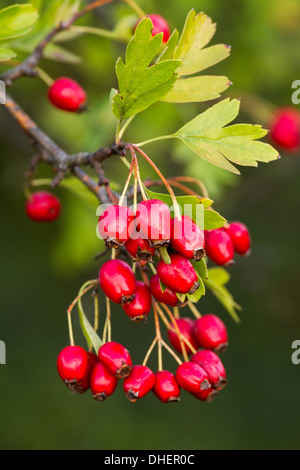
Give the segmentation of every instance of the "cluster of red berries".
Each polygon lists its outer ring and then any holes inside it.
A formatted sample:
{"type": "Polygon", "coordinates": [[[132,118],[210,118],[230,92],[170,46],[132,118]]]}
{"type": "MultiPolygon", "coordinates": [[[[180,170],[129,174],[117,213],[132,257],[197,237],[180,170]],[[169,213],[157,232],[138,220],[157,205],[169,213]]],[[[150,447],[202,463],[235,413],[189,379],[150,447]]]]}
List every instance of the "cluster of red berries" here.
{"type": "Polygon", "coordinates": [[[132,403],[144,397],[151,391],[164,403],[180,401],[181,388],[189,392],[202,401],[210,401],[226,384],[226,371],[219,357],[212,350],[201,350],[192,356],[191,361],[183,363],[178,367],[175,375],[168,371],[162,370],[155,373],[148,367],[143,365],[132,365],[132,359],[127,349],[119,343],[110,342],[103,345],[100,349],[98,355],[86,352],[83,348],[76,346],[68,346],[61,351],[58,357],[57,366],[60,377],[69,388],[75,393],[83,394],[90,389],[95,400],[101,402],[111,396],[115,391],[119,380],[123,379],[123,388],[127,397],[132,403]]]}
{"type": "Polygon", "coordinates": [[[300,147],[300,115],[299,111],[293,108],[281,108],[274,116],[273,120],[270,126],[270,136],[274,143],[286,150],[293,153],[299,151],[300,147]]]}

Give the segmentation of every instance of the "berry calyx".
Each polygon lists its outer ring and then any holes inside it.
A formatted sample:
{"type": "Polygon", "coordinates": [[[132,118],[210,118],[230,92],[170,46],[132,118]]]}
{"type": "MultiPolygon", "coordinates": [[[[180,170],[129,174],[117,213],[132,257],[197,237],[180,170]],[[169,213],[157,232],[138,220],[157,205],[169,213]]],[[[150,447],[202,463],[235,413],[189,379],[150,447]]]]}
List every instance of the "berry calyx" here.
{"type": "Polygon", "coordinates": [[[98,356],[100,360],[110,373],[119,379],[127,377],[131,373],[132,367],[132,361],[129,353],[127,349],[122,345],[116,342],[110,342],[103,345],[99,350],[98,356]]]}
{"type": "Polygon", "coordinates": [[[160,371],[155,374],[155,383],[153,388],[153,392],[159,400],[163,403],[180,402],[180,393],[181,391],[175,377],[171,372],[167,371],[160,371]]]}
{"type": "Polygon", "coordinates": [[[210,381],[212,385],[215,390],[220,391],[226,386],[227,382],[226,376],[226,372],[223,364],[219,357],[213,352],[209,350],[203,350],[198,352],[192,357],[192,361],[200,365],[207,373],[210,381]]]}
{"type": "Polygon", "coordinates": [[[98,226],[100,235],[105,242],[108,247],[118,248],[123,245],[130,237],[134,230],[134,215],[130,208],[123,206],[114,205],[109,207],[102,213],[100,217],[98,226]]]}
{"type": "Polygon", "coordinates": [[[203,391],[207,390],[211,388],[208,375],[204,369],[200,366],[194,362],[185,362],[178,367],[176,373],[176,379],[178,383],[182,388],[191,393],[199,393],[203,391]]]}
{"type": "Polygon", "coordinates": [[[270,126],[270,136],[274,143],[278,145],[284,149],[292,152],[298,150],[300,146],[300,115],[298,111],[292,108],[283,108],[278,111],[274,117],[273,121],[270,126]]]}
{"type": "Polygon", "coordinates": [[[201,401],[209,403],[213,401],[213,400],[218,394],[219,393],[215,390],[211,388],[196,394],[193,394],[194,397],[201,401]]]}
{"type": "MultiPolygon", "coordinates": [[[[193,335],[195,323],[191,318],[181,318],[176,320],[177,325],[180,332],[183,336],[191,345],[196,351],[199,347],[193,335]]],[[[174,327],[168,330],[168,334],[169,340],[174,349],[176,349],[179,353],[183,354],[181,343],[177,333],[174,327]]],[[[184,342],[185,349],[188,355],[192,354],[193,352],[188,345],[184,342]]]]}
{"type": "Polygon", "coordinates": [[[25,206],[27,215],[33,220],[39,222],[48,222],[56,220],[59,216],[61,209],[61,204],[58,198],[47,192],[41,191],[32,194],[27,201],[25,206]]]}
{"type": "Polygon", "coordinates": [[[87,371],[88,361],[88,355],[86,351],[82,348],[78,346],[68,346],[61,351],[58,356],[57,361],[57,366],[58,372],[61,378],[70,389],[72,391],[78,393],[83,393],[83,388],[82,384],[85,377],[87,371]]]}
{"type": "Polygon", "coordinates": [[[205,240],[204,231],[199,228],[196,224],[190,217],[186,216],[182,216],[181,221],[177,218],[173,219],[172,224],[171,247],[183,256],[188,259],[193,259],[197,261],[201,260],[205,255],[205,240]]]}
{"type": "Polygon", "coordinates": [[[246,256],[250,254],[251,242],[249,232],[246,226],[240,222],[233,222],[224,226],[224,230],[228,233],[230,237],[234,247],[234,251],[240,255],[244,255],[246,256]]]}
{"type": "Polygon", "coordinates": [[[174,253],[170,254],[171,264],[167,264],[162,260],[158,263],[157,270],[159,277],[163,284],[175,292],[183,294],[189,294],[193,295],[199,287],[197,274],[191,262],[179,254],[174,253]]]}
{"type": "Polygon", "coordinates": [[[130,255],[137,261],[141,263],[142,266],[145,266],[151,260],[154,255],[156,250],[147,239],[143,239],[141,236],[136,239],[130,238],[127,242],[126,240],[125,246],[130,255]]]}
{"type": "Polygon", "coordinates": [[[105,400],[114,393],[117,386],[118,380],[114,375],[112,375],[104,365],[104,364],[99,361],[94,367],[91,374],[90,381],[90,385],[93,396],[96,401],[101,402],[105,400]]]}
{"type": "Polygon", "coordinates": [[[175,292],[168,288],[166,288],[164,292],[162,291],[160,282],[159,277],[158,275],[155,275],[151,278],[150,283],[150,289],[152,294],[155,298],[157,300],[169,306],[173,307],[178,306],[180,302],[175,292]]]}
{"type": "Polygon", "coordinates": [[[228,335],[226,327],[222,320],[218,317],[212,314],[208,314],[203,316],[195,322],[194,331],[194,335],[196,339],[200,346],[206,349],[211,350],[217,352],[221,352],[227,349],[228,343],[228,335]]]}
{"type": "Polygon", "coordinates": [[[170,244],[171,232],[171,213],[168,205],[161,201],[156,199],[141,202],[138,206],[136,216],[137,230],[141,232],[141,237],[150,240],[153,246],[167,246],[170,244]]]}
{"type": "Polygon", "coordinates": [[[49,90],[48,96],[51,103],[56,107],[62,110],[73,112],[82,111],[86,108],[87,102],[87,96],[85,92],[81,86],[75,81],[71,79],[63,77],[55,81],[49,90]]]}
{"type": "Polygon", "coordinates": [[[98,357],[96,354],[88,352],[88,363],[86,372],[82,382],[82,386],[83,392],[86,392],[90,387],[90,379],[92,371],[94,367],[99,361],[98,357]]]}
{"type": "Polygon", "coordinates": [[[155,382],[155,376],[153,372],[147,366],[137,365],[132,368],[131,374],[124,380],[123,385],[124,390],[128,399],[133,403],[147,395],[151,391],[154,386],[155,382]]]}
{"type": "Polygon", "coordinates": [[[229,235],[225,230],[221,229],[214,229],[216,230],[206,231],[205,234],[205,241],[206,253],[209,258],[214,262],[219,265],[230,265],[234,263],[234,247],[231,239],[229,235]]]}
{"type": "Polygon", "coordinates": [[[151,310],[152,304],[152,298],[151,293],[147,285],[143,282],[137,281],[136,284],[135,299],[128,304],[123,306],[125,312],[133,321],[138,322],[144,321],[149,314],[151,310]]]}
{"type": "Polygon", "coordinates": [[[109,260],[101,268],[99,274],[99,280],[101,288],[107,297],[117,304],[123,304],[130,303],[134,299],[136,287],[136,283],[134,274],[130,266],[126,262],[119,260],[109,260]]]}

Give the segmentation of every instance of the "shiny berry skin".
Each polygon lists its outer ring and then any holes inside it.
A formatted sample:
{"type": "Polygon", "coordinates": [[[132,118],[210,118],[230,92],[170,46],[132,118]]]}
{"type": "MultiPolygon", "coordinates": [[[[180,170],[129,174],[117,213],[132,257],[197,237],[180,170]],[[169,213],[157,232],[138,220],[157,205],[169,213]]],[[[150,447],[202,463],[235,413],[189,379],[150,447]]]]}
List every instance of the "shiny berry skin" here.
{"type": "Polygon", "coordinates": [[[154,199],[141,202],[138,206],[136,216],[137,227],[140,232],[142,237],[151,241],[153,246],[169,246],[171,235],[171,213],[168,205],[159,200],[154,199]]]}
{"type": "Polygon", "coordinates": [[[136,239],[130,238],[125,244],[126,249],[129,253],[135,260],[140,262],[143,267],[151,260],[154,255],[156,250],[147,239],[143,239],[141,236],[136,239]]]}
{"type": "Polygon", "coordinates": [[[125,206],[112,205],[105,210],[101,215],[99,219],[98,229],[100,234],[102,238],[106,243],[108,247],[118,248],[124,244],[130,237],[135,229],[134,222],[135,217],[131,209],[125,206]]]}
{"type": "Polygon", "coordinates": [[[212,314],[208,314],[203,316],[195,322],[194,331],[194,336],[201,347],[210,350],[217,352],[222,352],[227,348],[228,344],[228,335],[226,327],[222,320],[218,317],[212,314]]]}
{"type": "Polygon", "coordinates": [[[100,360],[110,373],[119,379],[127,377],[131,373],[132,367],[132,361],[129,353],[127,349],[122,345],[116,342],[110,342],[104,344],[99,350],[98,355],[100,360]]]}
{"type": "Polygon", "coordinates": [[[155,374],[155,383],[152,391],[161,402],[163,403],[180,402],[180,393],[181,391],[175,377],[171,372],[167,371],[160,371],[155,374]]]}
{"type": "Polygon", "coordinates": [[[208,389],[196,394],[193,394],[194,397],[201,401],[209,403],[213,401],[213,400],[218,394],[219,393],[215,390],[211,388],[209,389],[208,389]]]}
{"type": "Polygon", "coordinates": [[[58,372],[61,378],[70,389],[74,392],[79,393],[83,393],[82,383],[85,377],[88,365],[88,355],[86,351],[82,348],[78,346],[68,346],[61,351],[58,356],[57,361],[57,366],[58,372]]]}
{"type": "Polygon", "coordinates": [[[186,216],[182,216],[181,221],[177,218],[173,219],[172,224],[172,229],[171,244],[172,248],[183,256],[188,259],[193,259],[197,261],[201,260],[205,255],[205,240],[204,231],[200,229],[190,217],[186,216]]]}
{"type": "Polygon", "coordinates": [[[27,215],[33,220],[39,222],[48,222],[56,220],[59,217],[61,209],[61,204],[58,198],[47,192],[41,191],[35,193],[31,195],[27,201],[25,206],[27,215]]]}
{"type": "Polygon", "coordinates": [[[118,379],[108,371],[108,369],[99,361],[94,367],[91,374],[90,381],[90,385],[93,396],[96,401],[101,402],[105,400],[114,393],[118,383],[118,379]]]}
{"type": "Polygon", "coordinates": [[[170,254],[171,264],[167,264],[162,260],[158,263],[157,268],[157,272],[162,283],[173,291],[178,293],[185,294],[189,293],[193,294],[199,287],[197,274],[193,266],[190,261],[185,258],[181,255],[174,253],[170,254]]]}
{"type": "MultiPolygon", "coordinates": [[[[180,332],[189,342],[194,348],[196,351],[199,347],[193,335],[194,326],[196,322],[190,318],[181,318],[176,320],[180,332]]],[[[175,349],[182,354],[182,349],[181,344],[174,326],[173,329],[168,330],[168,334],[169,340],[174,349],[175,349]]],[[[193,352],[185,342],[184,344],[188,355],[192,354],[193,352]]]]}
{"type": "Polygon", "coordinates": [[[158,275],[155,275],[151,278],[150,283],[150,288],[151,292],[155,299],[162,303],[169,306],[173,306],[173,307],[177,306],[181,303],[180,302],[175,292],[168,288],[163,292],[161,288],[159,277],[158,275]]]}
{"type": "Polygon", "coordinates": [[[128,399],[133,403],[142,398],[146,395],[151,391],[155,384],[155,376],[153,372],[147,366],[137,365],[132,368],[131,374],[125,379],[123,383],[123,387],[128,399]]]}
{"type": "Polygon", "coordinates": [[[247,227],[243,224],[239,222],[234,222],[227,224],[223,229],[228,233],[230,237],[234,247],[234,251],[240,255],[246,255],[250,254],[251,244],[250,236],[247,227]]]}
{"type": "Polygon", "coordinates": [[[223,364],[219,357],[213,352],[209,350],[201,350],[192,357],[192,361],[200,365],[207,373],[210,381],[212,385],[215,390],[220,391],[226,386],[227,382],[226,376],[226,372],[223,364]]]}
{"type": "Polygon", "coordinates": [[[99,361],[98,356],[93,353],[89,353],[88,351],[88,363],[86,372],[84,378],[82,382],[82,386],[83,392],[86,392],[90,387],[90,379],[92,371],[94,367],[99,361]]]}
{"type": "Polygon", "coordinates": [[[208,389],[211,388],[208,375],[204,369],[200,366],[194,362],[185,362],[178,367],[176,373],[176,380],[181,387],[187,391],[191,393],[199,393],[208,389]]]}
{"type": "Polygon", "coordinates": [[[217,229],[205,232],[206,248],[206,253],[209,258],[215,263],[220,266],[233,264],[234,254],[234,247],[230,236],[225,230],[221,229],[217,229]]]}
{"type": "Polygon", "coordinates": [[[296,109],[290,108],[284,108],[279,110],[274,117],[273,121],[270,126],[270,136],[274,143],[286,150],[293,152],[297,151],[300,147],[300,113],[296,109]]]}
{"type": "Polygon", "coordinates": [[[137,322],[142,321],[148,316],[151,310],[152,304],[152,298],[151,293],[148,286],[144,282],[137,281],[136,286],[135,299],[128,304],[123,306],[125,312],[132,320],[137,322]]]}
{"type": "Polygon", "coordinates": [[[136,287],[136,283],[134,274],[130,266],[123,261],[115,259],[117,260],[111,260],[105,263],[101,268],[99,274],[99,279],[100,285],[105,294],[109,299],[118,304],[125,304],[131,302],[134,298],[136,287]]]}
{"type": "Polygon", "coordinates": [[[85,92],[81,86],[75,81],[68,78],[60,78],[53,83],[49,90],[48,96],[51,103],[56,107],[62,110],[73,112],[81,111],[86,108],[87,100],[87,96],[85,92]]]}

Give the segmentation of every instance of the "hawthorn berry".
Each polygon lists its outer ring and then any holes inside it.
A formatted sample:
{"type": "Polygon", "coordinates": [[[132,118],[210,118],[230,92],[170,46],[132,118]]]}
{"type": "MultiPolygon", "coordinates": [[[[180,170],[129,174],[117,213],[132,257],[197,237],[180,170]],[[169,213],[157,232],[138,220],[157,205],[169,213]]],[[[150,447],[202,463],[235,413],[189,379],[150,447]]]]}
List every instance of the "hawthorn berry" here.
{"type": "Polygon", "coordinates": [[[199,393],[203,391],[207,390],[211,388],[208,375],[204,369],[200,366],[194,362],[185,362],[178,367],[176,373],[176,379],[178,383],[182,388],[191,393],[199,393]]]}
{"type": "Polygon", "coordinates": [[[105,400],[114,393],[117,386],[118,380],[115,376],[111,374],[100,360],[94,367],[91,374],[90,380],[90,384],[91,390],[95,400],[101,402],[105,400]]]}
{"type": "Polygon", "coordinates": [[[142,238],[150,240],[153,246],[167,246],[170,244],[171,232],[171,213],[168,205],[161,201],[156,199],[143,201],[138,205],[136,213],[137,230],[141,233],[142,238]]]}
{"type": "Polygon", "coordinates": [[[151,245],[150,241],[139,236],[137,239],[130,238],[125,244],[125,246],[130,255],[137,261],[141,263],[142,266],[145,266],[151,260],[155,253],[156,249],[151,245]]]}
{"type": "Polygon", "coordinates": [[[224,229],[229,235],[233,244],[235,252],[241,255],[246,255],[250,254],[251,242],[249,232],[246,226],[240,222],[232,222],[229,224],[225,225],[224,229]]]}
{"type": "Polygon", "coordinates": [[[98,356],[93,353],[88,352],[88,363],[86,372],[82,382],[82,386],[83,392],[86,392],[90,387],[90,378],[92,371],[94,367],[99,361],[98,356]]]}
{"type": "Polygon", "coordinates": [[[270,126],[270,135],[274,143],[278,145],[284,149],[292,152],[298,150],[300,147],[300,113],[296,110],[292,108],[283,108],[278,111],[275,115],[273,120],[270,126]]]}
{"type": "Polygon", "coordinates": [[[163,284],[169,288],[173,291],[182,294],[193,294],[199,287],[197,274],[193,266],[190,261],[185,258],[182,255],[175,253],[170,254],[171,264],[166,264],[162,259],[157,266],[157,270],[159,277],[163,284]]]}
{"type": "Polygon", "coordinates": [[[207,373],[214,389],[220,391],[225,387],[227,382],[226,377],[226,372],[223,364],[219,357],[213,352],[209,350],[200,350],[192,357],[192,361],[200,365],[207,373]]]}
{"type": "MultiPolygon", "coordinates": [[[[192,347],[196,350],[198,349],[198,344],[193,336],[193,332],[195,323],[193,319],[186,317],[188,318],[181,318],[176,320],[177,325],[180,332],[186,340],[190,343],[192,347]]],[[[174,326],[173,328],[168,330],[168,334],[169,340],[171,344],[179,353],[183,354],[181,343],[177,333],[174,326]]],[[[184,343],[186,351],[188,355],[192,354],[193,352],[188,345],[184,343]]]]}
{"type": "Polygon", "coordinates": [[[212,314],[208,314],[203,316],[195,322],[194,331],[194,336],[201,347],[210,350],[217,352],[222,352],[227,348],[228,344],[228,335],[226,327],[222,320],[218,317],[212,314]]]}
{"type": "Polygon", "coordinates": [[[131,373],[132,367],[132,361],[128,350],[122,345],[116,342],[110,342],[104,344],[99,350],[98,356],[100,360],[110,373],[119,379],[127,377],[131,373]]]}
{"type": "Polygon", "coordinates": [[[61,209],[61,204],[58,198],[47,192],[41,191],[35,193],[31,195],[27,201],[25,206],[27,215],[33,220],[39,222],[48,222],[53,221],[57,219],[60,213],[61,209]]]}
{"type": "Polygon", "coordinates": [[[100,217],[98,226],[100,235],[105,242],[108,247],[118,248],[123,245],[130,237],[134,230],[134,219],[135,217],[131,209],[125,206],[112,205],[103,212],[100,217]]]}
{"type": "Polygon", "coordinates": [[[61,378],[70,389],[74,392],[79,393],[83,393],[83,382],[85,378],[87,372],[88,362],[88,355],[86,351],[82,348],[78,346],[68,346],[61,351],[58,356],[57,361],[57,366],[58,372],[61,378]]]}
{"type": "Polygon", "coordinates": [[[234,247],[231,238],[227,232],[223,229],[214,229],[216,230],[205,231],[205,241],[206,253],[209,258],[214,262],[219,265],[228,265],[233,264],[234,254],[234,247]]]}
{"type": "Polygon", "coordinates": [[[135,299],[129,304],[122,306],[125,312],[132,320],[137,322],[142,321],[148,316],[151,310],[152,304],[152,298],[151,293],[148,286],[144,282],[137,281],[136,286],[135,299]]]}
{"type": "MultiPolygon", "coordinates": [[[[163,43],[167,43],[171,35],[171,33],[169,25],[167,21],[161,16],[157,14],[151,14],[147,16],[151,19],[151,20],[153,24],[152,35],[153,37],[159,33],[163,33],[163,43]]],[[[136,28],[139,23],[139,21],[136,26],[136,28]]]]}
{"type": "Polygon", "coordinates": [[[142,398],[146,395],[151,391],[155,384],[155,376],[153,372],[147,366],[137,365],[133,366],[131,374],[126,378],[123,383],[123,387],[128,399],[133,403],[142,398]]]}
{"type": "Polygon", "coordinates": [[[177,306],[181,303],[180,302],[175,292],[168,288],[166,288],[164,292],[162,291],[159,276],[155,275],[151,278],[150,283],[150,288],[151,292],[155,299],[169,306],[173,306],[173,307],[177,306]]]}
{"type": "Polygon", "coordinates": [[[134,274],[130,266],[124,261],[115,259],[117,260],[111,260],[104,263],[99,272],[99,279],[100,285],[106,296],[114,302],[118,304],[123,304],[130,303],[134,299],[136,287],[136,283],[134,274]]]}
{"type": "Polygon", "coordinates": [[[183,256],[188,259],[195,259],[197,262],[205,256],[205,240],[204,231],[199,228],[196,224],[190,217],[186,216],[182,216],[181,221],[177,218],[173,219],[172,223],[171,244],[172,248],[183,256]]]}
{"type": "Polygon", "coordinates": [[[180,400],[180,391],[181,393],[180,387],[177,382],[175,376],[171,372],[167,371],[158,371],[155,375],[155,383],[153,388],[153,392],[156,396],[162,403],[179,402],[180,400]]]}
{"type": "Polygon", "coordinates": [[[71,112],[83,111],[86,107],[87,103],[87,96],[85,92],[81,86],[75,81],[71,79],[63,77],[55,81],[49,90],[48,96],[51,103],[56,107],[63,110],[71,112]]]}
{"type": "Polygon", "coordinates": [[[192,394],[194,397],[201,401],[209,403],[218,395],[218,392],[215,390],[211,388],[206,390],[199,392],[201,393],[192,394]]]}

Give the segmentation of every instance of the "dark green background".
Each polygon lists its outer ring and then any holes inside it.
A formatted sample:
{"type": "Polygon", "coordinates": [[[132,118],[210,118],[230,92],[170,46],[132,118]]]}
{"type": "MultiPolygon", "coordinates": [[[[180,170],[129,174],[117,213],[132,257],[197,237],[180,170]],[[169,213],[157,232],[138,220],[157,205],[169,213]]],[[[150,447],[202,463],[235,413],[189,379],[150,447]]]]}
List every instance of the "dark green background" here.
{"type": "MultiPolygon", "coordinates": [[[[0,129],[1,279],[1,304],[0,337],[7,344],[7,366],[0,366],[1,399],[0,404],[0,449],[299,449],[299,419],[300,368],[291,363],[291,342],[300,338],[299,287],[300,266],[299,235],[300,160],[298,155],[283,155],[280,161],[254,169],[243,169],[241,177],[224,177],[186,150],[166,143],[152,145],[148,150],[151,156],[167,175],[195,172],[207,180],[218,210],[230,220],[243,220],[250,228],[253,241],[252,256],[248,259],[239,259],[232,271],[231,291],[244,308],[241,325],[236,326],[209,294],[200,307],[200,311],[218,313],[227,323],[230,335],[230,349],[223,357],[228,371],[229,385],[211,405],[202,404],[184,393],[180,405],[162,405],[152,394],[134,406],[126,400],[120,386],[115,396],[103,404],[94,403],[90,395],[72,397],[57,376],[56,358],[59,351],[68,342],[66,308],[84,281],[96,277],[100,265],[93,262],[93,254],[101,249],[95,235],[96,217],[78,198],[61,189],[57,191],[63,202],[63,211],[59,222],[49,225],[36,225],[24,215],[23,177],[31,152],[26,140],[1,106],[0,113],[0,129]]],[[[216,73],[227,74],[234,84],[227,94],[240,96],[241,90],[259,95],[278,105],[291,105],[291,83],[300,77],[299,57],[300,41],[300,6],[298,0],[202,0],[191,0],[166,2],[145,0],[140,2],[147,12],[156,11],[166,16],[172,26],[181,28],[188,9],[203,10],[218,22],[217,40],[232,45],[232,57],[214,69],[216,73]]],[[[78,79],[87,88],[90,98],[90,114],[74,117],[52,109],[46,100],[46,89],[42,81],[25,79],[16,83],[11,92],[44,128],[70,151],[90,150],[112,143],[114,122],[107,103],[110,87],[116,85],[113,69],[116,58],[123,53],[123,46],[95,37],[78,38],[70,47],[84,58],[83,65],[71,66],[45,62],[43,67],[53,76],[69,75],[78,79]]],[[[202,106],[174,107],[170,105],[156,105],[136,120],[126,138],[137,141],[173,130],[201,110],[202,106]]],[[[131,350],[135,362],[141,362],[153,335],[153,320],[146,325],[132,325],[117,307],[113,313],[113,336],[131,350]]],[[[126,8],[119,4],[102,10],[88,23],[109,28],[126,8]]],[[[126,172],[115,158],[106,164],[107,174],[118,184],[125,179],[126,172]]],[[[174,370],[175,364],[166,358],[166,366],[174,370]]],[[[49,170],[43,166],[40,176],[50,175],[49,170]]],[[[149,169],[143,166],[143,177],[149,176],[149,169]]],[[[81,345],[80,333],[76,327],[76,337],[81,345]]],[[[104,299],[101,297],[101,308],[104,316],[104,299]]],[[[248,115],[242,117],[251,122],[248,115]]]]}

